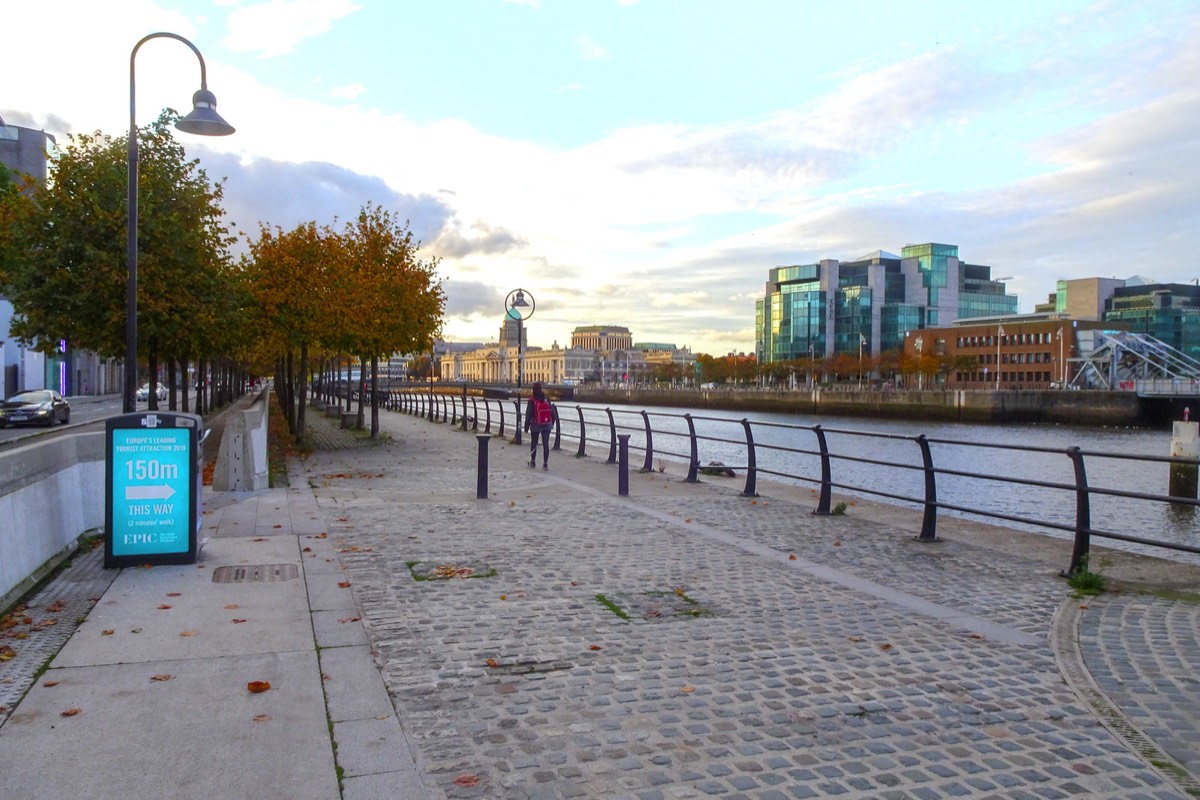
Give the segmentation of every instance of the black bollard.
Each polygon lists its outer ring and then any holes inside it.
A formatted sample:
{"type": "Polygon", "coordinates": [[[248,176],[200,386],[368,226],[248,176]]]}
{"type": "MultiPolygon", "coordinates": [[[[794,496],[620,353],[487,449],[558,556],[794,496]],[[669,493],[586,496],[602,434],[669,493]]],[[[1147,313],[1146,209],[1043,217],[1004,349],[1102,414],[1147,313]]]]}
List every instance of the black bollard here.
{"type": "Polygon", "coordinates": [[[629,489],[628,449],[630,434],[620,434],[617,436],[618,442],[618,492],[620,496],[628,496],[629,489]]]}
{"type": "Polygon", "coordinates": [[[478,446],[477,481],[477,499],[488,499],[488,442],[491,437],[487,435],[477,435],[478,446]]]}

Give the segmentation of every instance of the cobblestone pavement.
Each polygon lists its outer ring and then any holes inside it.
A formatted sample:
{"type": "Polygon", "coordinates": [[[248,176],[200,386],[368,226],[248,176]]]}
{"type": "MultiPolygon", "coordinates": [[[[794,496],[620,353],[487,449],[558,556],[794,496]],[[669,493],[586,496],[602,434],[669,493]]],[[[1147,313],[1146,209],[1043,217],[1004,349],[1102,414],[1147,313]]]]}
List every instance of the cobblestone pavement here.
{"type": "Polygon", "coordinates": [[[1197,605],[1193,598],[1127,594],[1080,602],[1046,565],[1012,551],[999,558],[961,541],[917,544],[909,531],[854,516],[815,518],[793,497],[744,498],[717,480],[688,485],[668,474],[631,475],[631,497],[616,496],[616,467],[555,452],[548,473],[525,467],[526,450],[491,439],[488,500],[476,500],[478,438],[425,420],[388,413],[383,422],[391,439],[378,447],[317,451],[303,464],[350,582],[397,713],[428,784],[448,798],[888,798],[1182,798],[1196,795],[1198,695],[1197,605]]]}

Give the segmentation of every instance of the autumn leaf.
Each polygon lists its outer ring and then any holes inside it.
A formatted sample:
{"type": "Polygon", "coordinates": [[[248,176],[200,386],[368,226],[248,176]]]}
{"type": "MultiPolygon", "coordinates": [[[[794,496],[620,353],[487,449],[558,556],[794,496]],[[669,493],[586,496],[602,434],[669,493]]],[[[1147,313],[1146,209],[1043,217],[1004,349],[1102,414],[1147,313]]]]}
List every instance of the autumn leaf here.
{"type": "Polygon", "coordinates": [[[478,785],[479,779],[477,775],[471,774],[462,774],[453,779],[453,783],[462,787],[473,787],[478,785]]]}
{"type": "Polygon", "coordinates": [[[230,621],[234,624],[240,624],[245,622],[248,620],[245,618],[235,618],[230,621]]]}
{"type": "Polygon", "coordinates": [[[106,629],[102,631],[102,635],[105,636],[111,636],[115,633],[115,629],[106,629]]]}
{"type": "Polygon", "coordinates": [[[158,606],[158,610],[167,610],[172,608],[172,605],[168,604],[161,604],[158,606]]]}
{"type": "Polygon", "coordinates": [[[169,674],[157,674],[151,676],[150,680],[154,682],[163,682],[171,680],[173,676],[169,674]]]}
{"type": "Polygon", "coordinates": [[[861,642],[863,641],[862,637],[856,636],[852,636],[848,637],[849,641],[854,642],[861,642]]]}
{"type": "Polygon", "coordinates": [[[488,658],[485,663],[490,668],[497,668],[500,664],[493,658],[488,658]]]}
{"type": "Polygon", "coordinates": [[[178,592],[169,592],[165,594],[168,597],[177,597],[181,596],[182,593],[178,592]]]}
{"type": "Polygon", "coordinates": [[[77,715],[82,712],[82,708],[70,708],[60,712],[60,716],[67,717],[72,717],[77,715]]]}
{"type": "Polygon", "coordinates": [[[880,649],[886,651],[891,650],[894,646],[889,643],[884,643],[880,645],[880,649]]]}
{"type": "Polygon", "coordinates": [[[253,720],[257,722],[266,722],[271,720],[271,715],[263,713],[265,714],[260,714],[253,717],[253,720]]]}
{"type": "Polygon", "coordinates": [[[283,527],[282,524],[274,524],[272,527],[276,529],[282,528],[283,527]]]}
{"type": "Polygon", "coordinates": [[[55,680],[46,680],[41,686],[49,688],[59,685],[59,681],[55,680]]]}
{"type": "Polygon", "coordinates": [[[341,588],[349,588],[351,584],[349,581],[338,582],[338,587],[341,588]]]}
{"type": "Polygon", "coordinates": [[[594,651],[598,651],[602,649],[601,646],[593,644],[589,648],[589,650],[594,651]]]}
{"type": "Polygon", "coordinates": [[[338,622],[344,624],[344,623],[360,621],[361,617],[356,617],[340,619],[339,618],[338,622]]]}
{"type": "Polygon", "coordinates": [[[681,687],[680,691],[686,693],[691,693],[695,691],[695,687],[688,685],[684,685],[686,686],[681,687]]]}
{"type": "Polygon", "coordinates": [[[252,693],[261,693],[268,690],[272,687],[268,681],[251,681],[247,683],[247,690],[252,693]]]}
{"type": "Polygon", "coordinates": [[[191,637],[196,635],[197,631],[195,630],[186,630],[179,633],[180,637],[191,637]]]}
{"type": "Polygon", "coordinates": [[[224,606],[225,609],[236,609],[240,607],[239,604],[235,603],[231,603],[224,606]]]}

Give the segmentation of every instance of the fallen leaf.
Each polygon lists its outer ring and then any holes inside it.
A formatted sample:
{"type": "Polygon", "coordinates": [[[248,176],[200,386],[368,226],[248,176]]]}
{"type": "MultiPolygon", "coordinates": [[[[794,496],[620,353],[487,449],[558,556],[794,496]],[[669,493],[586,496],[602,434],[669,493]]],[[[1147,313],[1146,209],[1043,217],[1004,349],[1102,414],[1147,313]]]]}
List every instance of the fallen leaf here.
{"type": "Polygon", "coordinates": [[[60,712],[60,715],[64,717],[71,717],[80,714],[82,710],[81,708],[70,708],[60,712]]]}
{"type": "Polygon", "coordinates": [[[840,540],[835,540],[833,544],[833,546],[838,547],[842,546],[840,540]]]}
{"type": "Polygon", "coordinates": [[[589,648],[589,650],[596,651],[602,650],[601,646],[592,644],[589,648]]]}
{"type": "Polygon", "coordinates": [[[492,658],[488,658],[485,663],[490,668],[496,668],[500,665],[496,660],[492,658]]]}
{"type": "Polygon", "coordinates": [[[283,527],[282,524],[274,524],[272,528],[279,529],[283,527]]]}
{"type": "Polygon", "coordinates": [[[695,691],[695,687],[688,685],[684,685],[686,686],[681,687],[680,691],[686,693],[691,693],[695,691]]]}
{"type": "Polygon", "coordinates": [[[271,715],[263,713],[265,714],[260,714],[253,717],[253,720],[257,722],[266,722],[271,720],[271,715]]]}
{"type": "Polygon", "coordinates": [[[357,617],[346,618],[337,620],[339,623],[343,623],[354,622],[360,621],[361,617],[357,617]]]}
{"type": "Polygon", "coordinates": [[[247,685],[248,691],[252,693],[261,693],[268,690],[272,687],[268,681],[250,681],[247,685]]]}
{"type": "Polygon", "coordinates": [[[183,637],[190,637],[196,635],[196,630],[184,630],[179,635],[183,637]]]}
{"type": "Polygon", "coordinates": [[[42,683],[43,687],[47,687],[47,688],[59,685],[59,681],[55,680],[49,680],[42,683]]]}
{"type": "Polygon", "coordinates": [[[159,610],[164,610],[171,609],[173,605],[167,604],[160,604],[158,607],[159,610]]]}
{"type": "Polygon", "coordinates": [[[503,601],[507,599],[507,596],[505,595],[501,595],[500,594],[499,599],[503,601]]]}
{"type": "Polygon", "coordinates": [[[182,593],[178,592],[169,592],[165,594],[168,597],[177,597],[181,596],[182,593]]]}
{"type": "Polygon", "coordinates": [[[230,621],[234,624],[240,624],[245,622],[248,620],[245,618],[235,618],[230,621]]]}
{"type": "Polygon", "coordinates": [[[302,547],[302,552],[312,552],[312,548],[307,546],[306,545],[303,549],[302,547]]]}
{"type": "Polygon", "coordinates": [[[163,682],[171,680],[173,676],[169,674],[157,674],[151,676],[151,681],[156,682],[163,682]]]}
{"type": "Polygon", "coordinates": [[[884,643],[880,645],[880,649],[886,651],[890,650],[894,647],[889,643],[884,643]]]}
{"type": "MultiPolygon", "coordinates": [[[[261,542],[266,541],[266,539],[262,537],[259,537],[252,540],[254,542],[261,542]]],[[[277,525],[274,527],[282,527],[278,525],[277,525]]]]}
{"type": "Polygon", "coordinates": [[[224,606],[225,609],[236,609],[240,607],[237,603],[231,603],[224,606]]]}
{"type": "Polygon", "coordinates": [[[793,554],[789,554],[789,560],[793,560],[791,561],[797,560],[797,558],[796,554],[792,553],[793,554]]]}
{"type": "Polygon", "coordinates": [[[338,587],[341,588],[349,588],[351,584],[349,581],[338,582],[338,587]]]}
{"type": "Polygon", "coordinates": [[[115,633],[115,629],[106,629],[102,631],[102,635],[106,636],[110,636],[114,634],[115,633]]]}
{"type": "Polygon", "coordinates": [[[462,774],[453,779],[453,783],[459,786],[466,787],[474,787],[479,783],[479,779],[477,775],[471,774],[462,774]]]}
{"type": "Polygon", "coordinates": [[[863,641],[862,637],[856,636],[852,636],[848,637],[849,641],[854,642],[861,642],[863,641]]]}

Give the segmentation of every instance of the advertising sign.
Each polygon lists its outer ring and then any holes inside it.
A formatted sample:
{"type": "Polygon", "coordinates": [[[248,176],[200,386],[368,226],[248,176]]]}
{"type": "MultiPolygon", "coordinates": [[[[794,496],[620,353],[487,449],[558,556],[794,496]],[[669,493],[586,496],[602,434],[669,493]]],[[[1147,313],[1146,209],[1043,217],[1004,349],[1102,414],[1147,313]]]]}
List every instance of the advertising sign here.
{"type": "Polygon", "coordinates": [[[199,518],[198,433],[202,421],[196,415],[172,413],[138,413],[112,418],[107,423],[106,506],[106,537],[105,567],[116,567],[143,564],[194,563],[196,555],[196,526],[199,518]]]}

